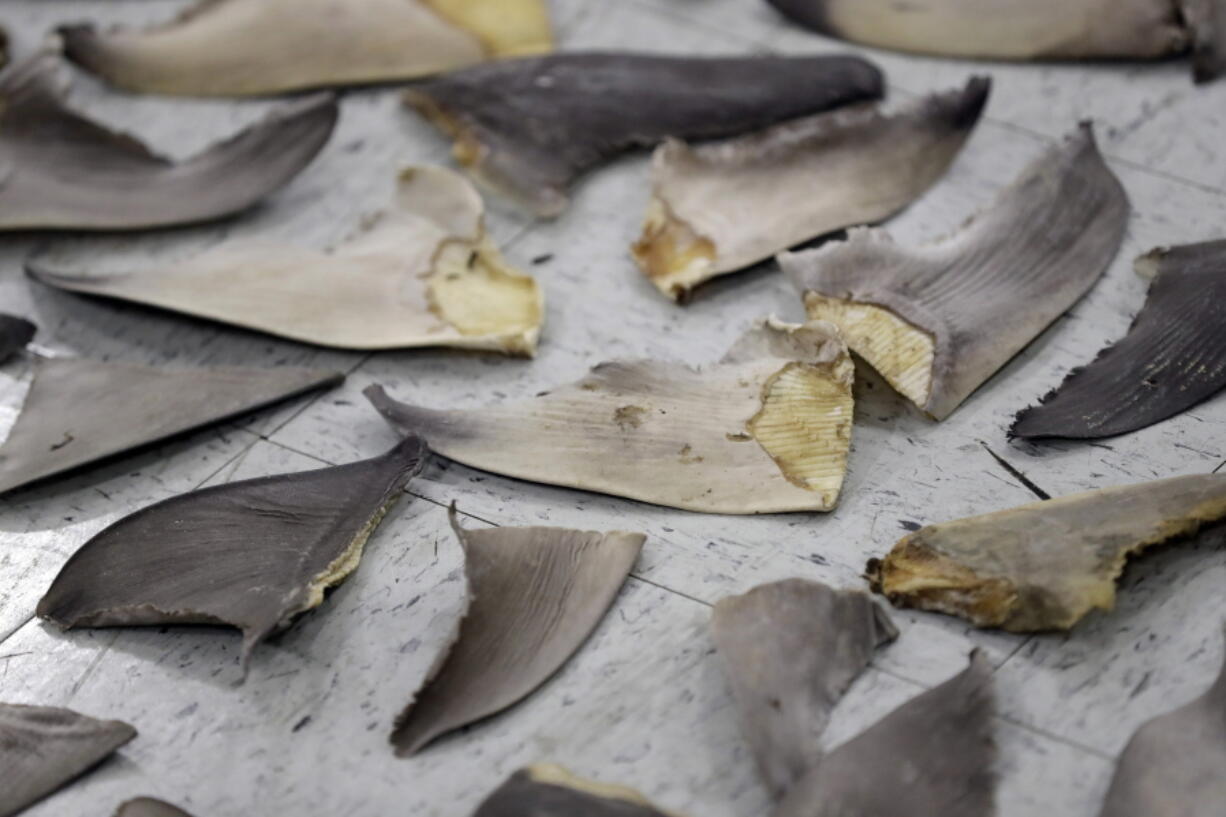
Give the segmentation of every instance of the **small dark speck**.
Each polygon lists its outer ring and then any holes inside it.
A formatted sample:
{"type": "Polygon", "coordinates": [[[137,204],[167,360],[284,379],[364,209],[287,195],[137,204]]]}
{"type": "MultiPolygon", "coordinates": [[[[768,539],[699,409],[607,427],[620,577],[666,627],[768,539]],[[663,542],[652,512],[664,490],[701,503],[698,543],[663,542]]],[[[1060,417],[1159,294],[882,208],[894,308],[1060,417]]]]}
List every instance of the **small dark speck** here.
{"type": "Polygon", "coordinates": [[[813,553],[806,557],[808,560],[816,564],[825,566],[829,564],[828,560],[819,554],[813,553]]]}
{"type": "Polygon", "coordinates": [[[380,722],[374,721],[366,725],[366,731],[373,731],[378,728],[380,722]]]}
{"type": "Polygon", "coordinates": [[[349,406],[354,404],[350,401],[344,400],[335,400],[332,405],[343,406],[349,406]]]}
{"type": "Polygon", "coordinates": [[[361,151],[365,146],[365,139],[359,139],[348,143],[344,146],[343,150],[348,153],[355,153],[361,151]]]}
{"type": "Polygon", "coordinates": [[[198,708],[198,703],[192,703],[176,713],[174,717],[177,718],[184,718],[193,714],[198,708]]]}
{"type": "Polygon", "coordinates": [[[550,262],[555,256],[551,253],[546,253],[535,257],[530,261],[534,265],[541,265],[550,262]]]}
{"type": "Polygon", "coordinates": [[[923,526],[916,522],[908,520],[899,520],[900,527],[908,531],[917,531],[923,526]]]}
{"type": "Polygon", "coordinates": [[[298,732],[310,723],[312,719],[310,715],[307,715],[302,718],[293,726],[291,731],[294,733],[298,732]]]}

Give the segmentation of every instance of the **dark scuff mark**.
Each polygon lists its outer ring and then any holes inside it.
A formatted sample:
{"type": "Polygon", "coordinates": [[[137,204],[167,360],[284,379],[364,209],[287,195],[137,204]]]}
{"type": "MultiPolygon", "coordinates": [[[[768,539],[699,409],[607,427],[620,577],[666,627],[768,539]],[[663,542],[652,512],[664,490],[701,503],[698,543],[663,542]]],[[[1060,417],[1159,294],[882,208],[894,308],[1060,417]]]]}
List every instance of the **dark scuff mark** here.
{"type": "Polygon", "coordinates": [[[1021,471],[1007,461],[990,448],[982,439],[979,443],[989,455],[1004,469],[1037,497],[1041,500],[1049,500],[1052,496],[1042,489],[1021,471]]]}

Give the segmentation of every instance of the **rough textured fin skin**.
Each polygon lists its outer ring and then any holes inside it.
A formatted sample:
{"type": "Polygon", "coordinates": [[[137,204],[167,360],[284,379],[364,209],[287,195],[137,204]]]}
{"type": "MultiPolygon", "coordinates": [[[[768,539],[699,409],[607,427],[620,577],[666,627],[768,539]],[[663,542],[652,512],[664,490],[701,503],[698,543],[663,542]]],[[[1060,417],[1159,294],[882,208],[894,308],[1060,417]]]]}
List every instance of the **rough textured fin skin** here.
{"type": "Polygon", "coordinates": [[[636,791],[578,778],[560,767],[551,765],[536,765],[517,771],[482,803],[471,817],[579,817],[669,817],[668,813],[658,810],[636,791]]]}
{"type": "Polygon", "coordinates": [[[79,358],[35,358],[33,380],[22,410],[0,449],[0,494],[28,484],[115,456],[318,389],[337,385],[345,379],[341,372],[284,367],[271,369],[228,368],[172,369],[111,363],[79,358]]]}
{"type": "MultiPolygon", "coordinates": [[[[1099,154],[1089,125],[1083,125],[1060,145],[1049,150],[998,196],[997,201],[948,239],[912,251],[895,245],[883,230],[855,231],[847,239],[811,251],[781,255],[780,263],[802,293],[859,304],[882,307],[936,340],[927,402],[919,407],[938,420],[947,416],[1093,286],[1115,257],[1123,238],[1130,209],[1126,193],[1099,154]]],[[[853,352],[861,350],[849,336],[853,352]]],[[[810,318],[825,317],[811,309],[810,318]]]]}
{"type": "Polygon", "coordinates": [[[409,705],[398,717],[391,739],[398,756],[411,756],[443,734],[503,711],[529,695],[555,673],[578,650],[609,610],[636,560],[646,537],[642,534],[617,531],[604,533],[541,527],[462,529],[453,503],[450,520],[464,553],[469,602],[454,640],[443,652],[409,705]]]}
{"type": "Polygon", "coordinates": [[[91,539],[70,558],[37,606],[37,615],[64,628],[176,624],[226,624],[244,631],[242,662],[245,670],[251,650],[264,637],[289,625],[296,616],[322,603],[324,592],[357,568],[363,545],[409,482],[423,467],[426,449],[420,438],[408,437],[385,455],[353,464],[224,484],[180,495],[147,507],[116,522],[91,539]]]}
{"type": "Polygon", "coordinates": [[[1036,406],[1021,411],[1009,432],[1014,437],[1096,439],[1128,433],[1158,423],[1200,404],[1226,387],[1226,266],[1226,240],[1155,250],[1139,259],[1139,264],[1154,264],[1158,271],[1144,305],[1124,338],[1100,352],[1092,363],[1074,371],[1036,406]]]}
{"type": "Polygon", "coordinates": [[[96,765],[136,736],[136,730],[125,722],[97,720],[68,709],[0,703],[0,772],[4,781],[0,789],[0,817],[10,817],[61,788],[96,765]]]}
{"type": "Polygon", "coordinates": [[[59,28],[67,58],[118,86],[137,92],[212,96],[261,95],[316,88],[403,80],[475,64],[488,58],[549,50],[553,44],[545,0],[345,0],[203,0],[174,21],[145,30],[117,28],[101,32],[86,24],[59,28]]]}
{"type": "Polygon", "coordinates": [[[1191,536],[1226,519],[1226,475],[1195,475],[1083,493],[926,527],[901,539],[884,559],[871,559],[866,570],[874,590],[885,595],[893,604],[960,616],[976,626],[1023,632],[1070,629],[1093,609],[1110,610],[1114,606],[1115,585],[1129,558],[1149,548],[1191,536]]]}
{"type": "Polygon", "coordinates": [[[888,114],[875,106],[859,106],[791,121],[736,139],[693,147],[673,139],[662,145],[653,156],[652,194],[640,239],[630,248],[636,263],[658,290],[677,301],[684,301],[694,288],[710,279],[753,266],[788,248],[850,226],[879,222],[907,207],[941,177],[960,152],[982,114],[992,85],[987,77],[973,77],[963,88],[929,95],[888,114]]]}
{"type": "MultiPolygon", "coordinates": [[[[437,166],[416,166],[400,171],[395,202],[360,232],[326,251],[258,240],[228,242],[191,258],[141,271],[102,274],[75,269],[80,264],[39,255],[26,261],[27,274],[45,284],[68,291],[135,302],[327,347],[363,350],[445,346],[531,357],[535,354],[544,316],[544,295],[534,278],[509,265],[486,232],[482,198],[462,174],[437,166]]],[[[83,251],[84,264],[98,264],[96,253],[83,251]]]]}
{"type": "Polygon", "coordinates": [[[1177,709],[1148,721],[1137,730],[1120,756],[1115,774],[1099,817],[1213,817],[1220,813],[1226,800],[1226,779],[1221,772],[1226,766],[1226,670],[1225,666],[1210,688],[1199,698],[1177,709]]]}
{"type": "Polygon", "coordinates": [[[292,102],[259,123],[183,162],[173,163],[156,155],[133,137],[106,129],[67,108],[63,88],[57,77],[58,57],[44,52],[11,69],[0,83],[0,162],[6,173],[0,192],[0,231],[43,229],[103,230],[136,230],[209,221],[246,210],[291,181],[317,155],[329,139],[340,113],[336,99],[325,94],[292,102]]]}
{"type": "Polygon", "coordinates": [[[364,392],[377,410],[399,431],[422,434],[436,453],[470,466],[516,478],[620,496],[671,507],[711,513],[742,514],[831,509],[841,492],[852,430],[854,366],[835,327],[817,321],[795,326],[767,320],[745,334],[723,361],[703,368],[651,360],[613,361],[595,366],[586,378],[526,400],[467,411],[434,410],[394,401],[376,384],[364,392]]]}
{"type": "Polygon", "coordinates": [[[113,817],[193,817],[189,813],[169,803],[158,799],[146,797],[141,797],[123,802],[113,817]]]}
{"type": "Polygon", "coordinates": [[[946,682],[911,699],[858,736],[830,752],[782,801],[774,817],[841,817],[906,813],[907,817],[991,817],[995,812],[995,743],[992,736],[993,712],[992,667],[978,650],[971,655],[969,668],[946,682]]]}
{"type": "Polygon", "coordinates": [[[2,364],[15,354],[25,348],[33,338],[37,331],[36,325],[21,317],[0,313],[0,364],[2,364]]]}
{"type": "Polygon", "coordinates": [[[883,610],[864,592],[834,590],[822,584],[800,579],[791,579],[754,588],[744,595],[724,598],[715,607],[710,628],[739,708],[741,723],[765,780],[777,798],[783,795],[821,760],[819,739],[837,702],[870,662],[877,648],[894,640],[899,633],[883,610]]]}
{"type": "MultiPolygon", "coordinates": [[[[910,0],[905,5],[887,0],[768,0],[778,11],[799,24],[826,35],[868,45],[915,53],[976,58],[1024,60],[1053,59],[1156,59],[1185,53],[1192,35],[1176,0],[921,0],[910,0]]],[[[1194,2],[1219,2],[1215,0],[1190,0],[1194,2]]]]}
{"type": "Polygon", "coordinates": [[[853,102],[881,98],[885,86],[879,69],[858,57],[745,57],[705,58],[593,52],[501,61],[417,82],[407,93],[405,101],[455,139],[455,154],[478,180],[524,203],[540,216],[555,217],[566,207],[569,187],[580,175],[626,150],[655,146],[666,137],[704,139],[729,137],[853,102]]]}

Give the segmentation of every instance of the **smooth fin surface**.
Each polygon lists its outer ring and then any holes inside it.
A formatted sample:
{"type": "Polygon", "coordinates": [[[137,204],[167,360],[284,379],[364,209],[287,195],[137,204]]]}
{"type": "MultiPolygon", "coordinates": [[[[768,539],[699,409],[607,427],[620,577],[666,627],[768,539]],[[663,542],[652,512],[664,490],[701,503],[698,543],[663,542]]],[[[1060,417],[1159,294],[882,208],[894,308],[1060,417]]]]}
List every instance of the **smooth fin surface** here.
{"type": "Polygon", "coordinates": [[[118,29],[99,31],[89,25],[72,25],[59,29],[68,58],[119,87],[138,92],[206,96],[260,95],[313,88],[403,80],[473,64],[489,58],[551,50],[553,40],[545,0],[343,0],[200,0],[177,19],[146,30],[118,29]]]}
{"type": "Polygon", "coordinates": [[[791,579],[756,587],[743,595],[724,598],[715,605],[710,628],[740,711],[741,723],[768,787],[780,797],[820,762],[820,738],[836,705],[853,681],[866,669],[877,648],[894,640],[899,633],[886,614],[865,592],[837,591],[818,582],[791,579]]]}
{"type": "Polygon", "coordinates": [[[641,270],[664,295],[683,301],[694,287],[715,277],[747,268],[791,247],[847,227],[878,222],[904,209],[941,177],[959,153],[980,118],[990,92],[990,80],[976,76],[961,89],[930,95],[889,114],[874,106],[859,106],[786,122],[763,131],[727,141],[693,146],[672,138],[659,147],[652,160],[652,194],[641,236],[630,251],[641,270]]]}
{"type": "Polygon", "coordinates": [[[671,817],[668,813],[658,810],[636,791],[620,786],[605,784],[579,778],[560,766],[549,764],[538,764],[516,772],[487,798],[473,813],[473,817],[613,817],[671,817]]]}
{"type": "Polygon", "coordinates": [[[854,738],[831,751],[788,794],[774,813],[775,817],[849,817],[853,815],[897,815],[901,817],[989,817],[994,814],[996,749],[992,734],[994,707],[991,664],[977,651],[971,655],[969,667],[946,682],[911,699],[854,738]]]}
{"type": "Polygon", "coordinates": [[[940,56],[1016,60],[1159,59],[1185,54],[1192,49],[1198,79],[1204,80],[1221,70],[1221,47],[1225,41],[1221,14],[1226,13],[1222,0],[909,0],[904,4],[888,0],[766,0],[791,20],[825,35],[877,47],[940,56]]]}
{"type": "Polygon", "coordinates": [[[1217,817],[1226,801],[1226,777],[1221,773],[1226,766],[1226,670],[1225,666],[1210,688],[1196,700],[1147,722],[1137,730],[1120,756],[1114,777],[1105,799],[1100,817],[1217,817]]]}
{"type": "Polygon", "coordinates": [[[865,60],[848,56],[794,57],[759,56],[710,58],[593,51],[500,61],[416,82],[406,93],[405,101],[454,139],[454,155],[479,181],[524,203],[540,216],[556,216],[566,207],[569,187],[585,172],[629,149],[654,146],[667,137],[702,139],[723,138],[755,130],[786,119],[812,114],[849,103],[880,98],[885,87],[880,70],[865,60]]]}
{"type": "Polygon", "coordinates": [[[81,358],[34,358],[34,377],[21,412],[0,449],[0,494],[42,479],[142,447],[318,389],[337,385],[345,378],[340,372],[286,367],[269,369],[225,368],[174,369],[113,363],[81,358]]]}
{"type": "Polygon", "coordinates": [[[169,803],[158,799],[146,797],[142,797],[123,802],[113,817],[193,817],[189,813],[169,803]]]}
{"type": "Polygon", "coordinates": [[[99,763],[137,735],[136,730],[128,724],[113,720],[98,720],[64,708],[16,705],[0,703],[0,794],[0,817],[11,817],[61,788],[99,763]]]}
{"type": "Polygon", "coordinates": [[[474,187],[459,174],[438,166],[407,167],[399,176],[395,204],[358,235],[327,251],[265,241],[231,242],[180,262],[138,272],[102,274],[74,270],[78,263],[97,262],[91,252],[75,263],[40,257],[27,261],[26,270],[40,282],[62,289],[145,304],[323,346],[361,350],[441,346],[498,351],[529,357],[535,353],[544,313],[543,292],[532,277],[509,266],[485,230],[483,202],[474,187]]]}
{"type": "Polygon", "coordinates": [[[64,87],[57,75],[61,65],[57,56],[44,52],[9,70],[0,80],[0,168],[4,173],[0,193],[0,230],[64,229],[97,231],[149,229],[209,221],[248,209],[292,180],[317,155],[329,139],[340,113],[336,99],[326,94],[293,101],[255,125],[185,161],[175,163],[158,156],[134,137],[107,129],[66,107],[64,87]]]}

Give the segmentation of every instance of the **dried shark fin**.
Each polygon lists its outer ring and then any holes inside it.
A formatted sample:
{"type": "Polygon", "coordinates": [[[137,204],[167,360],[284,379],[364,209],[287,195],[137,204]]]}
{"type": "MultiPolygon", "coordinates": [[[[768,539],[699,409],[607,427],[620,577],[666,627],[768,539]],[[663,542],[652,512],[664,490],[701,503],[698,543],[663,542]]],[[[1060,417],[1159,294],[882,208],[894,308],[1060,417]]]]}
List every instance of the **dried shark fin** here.
{"type": "Polygon", "coordinates": [[[783,120],[827,110],[851,102],[881,98],[885,86],[880,70],[865,60],[848,56],[787,58],[771,56],[708,58],[593,52],[495,62],[417,82],[406,92],[405,101],[454,139],[454,155],[478,180],[524,203],[540,216],[553,217],[565,210],[569,186],[582,174],[626,150],[656,145],[667,137],[705,139],[728,137],[762,128],[783,120]]]}
{"type": "Polygon", "coordinates": [[[898,391],[935,419],[943,419],[1089,290],[1111,263],[1122,241],[1130,209],[1125,191],[1100,156],[1089,125],[1084,125],[1061,144],[1049,150],[998,196],[993,206],[979,214],[949,239],[913,250],[897,247],[883,230],[855,230],[847,239],[810,251],[780,255],[780,263],[802,293],[809,318],[832,321],[842,329],[852,350],[874,367],[898,391]]]}
{"type": "Polygon", "coordinates": [[[489,58],[550,51],[553,39],[545,0],[348,0],[339,7],[333,0],[202,0],[175,21],[143,31],[119,29],[99,32],[89,25],[60,28],[67,57],[118,86],[137,92],[208,96],[260,95],[312,88],[403,80],[478,63],[489,58]]]}
{"type": "Polygon", "coordinates": [[[1198,531],[1226,519],[1226,475],[1195,475],[1077,494],[984,515],[926,527],[901,539],[884,559],[869,561],[867,573],[874,590],[887,596],[892,603],[959,616],[978,626],[1021,632],[1070,629],[1092,609],[1112,610],[1116,583],[1130,557],[1151,547],[1195,535],[1198,531]]]}
{"type": "Polygon", "coordinates": [[[271,369],[229,368],[169,369],[80,359],[35,357],[33,381],[20,414],[0,450],[0,493],[273,404],[316,389],[334,386],[345,379],[340,372],[284,367],[271,369]]]}
{"type": "Polygon", "coordinates": [[[1226,73],[1226,2],[1222,0],[1179,0],[1183,16],[1191,33],[1194,76],[1197,82],[1208,82],[1226,73]]]}
{"type": "Polygon", "coordinates": [[[671,817],[668,813],[657,809],[638,792],[628,788],[581,779],[558,765],[538,764],[517,771],[477,807],[472,817],[595,817],[671,817]]]}
{"type": "Polygon", "coordinates": [[[1213,817],[1221,812],[1226,796],[1226,778],[1221,774],[1226,765],[1226,670],[1225,666],[1215,682],[1201,697],[1177,709],[1148,721],[1137,730],[1120,756],[1114,777],[1105,799],[1101,817],[1154,817],[1158,815],[1178,815],[1182,817],[1213,817]]]}
{"type": "Polygon", "coordinates": [[[0,192],[0,231],[37,229],[130,230],[187,224],[211,220],[247,209],[288,183],[316,156],[329,139],[339,114],[336,99],[318,95],[289,104],[259,123],[186,161],[176,163],[157,156],[133,137],[109,130],[72,111],[65,105],[63,84],[57,79],[58,58],[45,52],[10,70],[0,80],[0,168],[5,176],[0,192]]]}
{"type": "Polygon", "coordinates": [[[481,197],[464,177],[445,168],[424,166],[405,169],[400,176],[395,204],[361,234],[328,251],[258,241],[229,243],[167,268],[116,274],[91,274],[60,269],[42,257],[27,261],[26,270],[39,281],[61,289],[142,303],[318,345],[350,349],[375,349],[441,346],[491,350],[526,356],[534,355],[544,314],[543,295],[534,278],[509,266],[485,230],[481,197]]]}
{"type": "Polygon", "coordinates": [[[971,655],[969,668],[942,684],[911,699],[864,732],[830,752],[786,795],[774,817],[843,817],[847,815],[904,815],[908,817],[987,817],[994,814],[996,778],[994,767],[996,749],[992,734],[994,702],[991,684],[992,667],[978,650],[971,655]]]}
{"type": "Polygon", "coordinates": [[[146,797],[140,797],[124,802],[117,810],[114,817],[193,817],[183,810],[169,803],[158,799],[146,797]]]}
{"type": "Polygon", "coordinates": [[[1002,0],[988,4],[975,0],[920,0],[903,5],[889,0],[767,0],[774,7],[790,19],[821,34],[871,46],[941,56],[1019,60],[1118,59],[1158,59],[1181,55],[1193,50],[1198,80],[1211,77],[1224,39],[1221,17],[1224,7],[1219,0],[1002,0]]]}
{"type": "Polygon", "coordinates": [[[410,704],[399,716],[391,739],[400,757],[414,754],[441,735],[504,710],[528,696],[558,670],[591,634],[612,604],[634,565],[646,537],[642,534],[621,532],[601,533],[541,527],[465,529],[460,526],[453,503],[450,521],[464,551],[469,603],[454,641],[445,651],[410,704]]]}
{"type": "Polygon", "coordinates": [[[1014,437],[1095,439],[1128,433],[1168,419],[1205,401],[1226,387],[1226,339],[1217,333],[1226,322],[1226,240],[1171,248],[1159,248],[1138,259],[1138,269],[1157,271],[1146,301],[1124,339],[1100,352],[1092,363],[1072,373],[1038,405],[1020,412],[1009,433],[1014,437]]]}
{"type": "Polygon", "coordinates": [[[582,380],[522,402],[466,411],[433,410],[396,402],[375,385],[364,392],[378,411],[398,430],[423,435],[436,453],[470,466],[516,478],[615,495],[688,510],[733,514],[830,509],[835,505],[842,485],[852,428],[854,367],[839,334],[827,323],[788,325],[769,319],[747,333],[720,363],[702,368],[654,360],[616,361],[599,364],[582,380]]]}
{"type": "Polygon", "coordinates": [[[37,332],[37,327],[29,321],[16,316],[0,313],[0,365],[12,356],[26,347],[37,332]]]}
{"type": "Polygon", "coordinates": [[[56,791],[93,767],[136,736],[136,730],[126,723],[112,720],[99,720],[62,708],[17,705],[0,703],[0,804],[0,817],[10,817],[56,791]]]}
{"type": "Polygon", "coordinates": [[[696,285],[769,259],[782,250],[847,227],[881,221],[905,208],[944,174],[977,124],[990,90],[990,79],[976,77],[962,89],[931,95],[889,115],[872,106],[860,106],[784,123],[761,132],[718,143],[693,147],[673,139],[660,146],[653,157],[652,193],[641,237],[632,247],[633,258],[646,276],[665,295],[682,301],[696,285]]]}
{"type": "Polygon", "coordinates": [[[737,702],[743,728],[767,785],[780,798],[821,760],[819,739],[837,702],[868,665],[877,648],[895,639],[899,633],[883,610],[864,592],[836,591],[820,583],[799,579],[791,579],[757,587],[742,595],[725,598],[716,604],[712,618],[712,632],[737,702]]]}
{"type": "Polygon", "coordinates": [[[411,435],[383,456],[346,465],[235,482],[194,491],[151,505],[114,523],[82,546],[67,562],[37,606],[37,615],[64,628],[184,624],[230,625],[243,631],[242,662],[245,671],[252,649],[267,636],[288,627],[295,617],[322,604],[325,592],[343,581],[358,567],[366,541],[425,462],[425,443],[411,435]]]}

